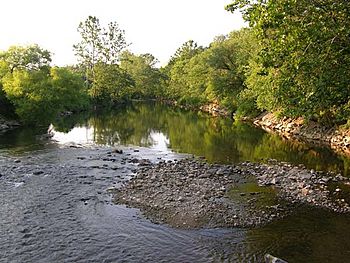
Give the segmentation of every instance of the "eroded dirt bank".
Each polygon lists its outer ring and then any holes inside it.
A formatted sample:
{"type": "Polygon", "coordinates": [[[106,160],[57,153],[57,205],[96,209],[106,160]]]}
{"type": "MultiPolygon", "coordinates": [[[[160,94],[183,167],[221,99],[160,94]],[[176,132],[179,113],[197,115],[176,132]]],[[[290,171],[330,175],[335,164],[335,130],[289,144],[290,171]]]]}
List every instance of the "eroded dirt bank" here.
{"type": "Polygon", "coordinates": [[[275,132],[289,139],[293,139],[305,141],[315,143],[325,144],[329,146],[334,150],[349,155],[350,153],[350,131],[348,130],[339,129],[338,127],[334,127],[328,128],[317,123],[311,121],[307,123],[301,118],[293,119],[285,117],[280,119],[271,113],[265,113],[255,119],[254,122],[255,125],[260,127],[269,132],[275,132]]]}

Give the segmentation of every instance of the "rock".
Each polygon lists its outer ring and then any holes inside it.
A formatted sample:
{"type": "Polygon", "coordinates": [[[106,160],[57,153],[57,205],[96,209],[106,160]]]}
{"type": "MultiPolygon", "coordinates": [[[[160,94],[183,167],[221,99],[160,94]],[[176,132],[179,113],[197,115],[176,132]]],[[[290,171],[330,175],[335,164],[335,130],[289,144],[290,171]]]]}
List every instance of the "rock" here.
{"type": "Polygon", "coordinates": [[[42,171],[37,171],[33,172],[33,175],[39,175],[45,173],[42,171]]]}
{"type": "Polygon", "coordinates": [[[305,180],[307,180],[311,179],[312,175],[311,173],[304,171],[303,172],[299,174],[299,177],[305,180]]]}
{"type": "Polygon", "coordinates": [[[277,181],[276,178],[273,178],[269,183],[268,181],[267,185],[276,185],[277,181]]]}
{"type": "Polygon", "coordinates": [[[301,193],[304,197],[305,196],[308,195],[309,191],[310,190],[306,188],[302,188],[301,193]]]}
{"type": "Polygon", "coordinates": [[[288,262],[279,258],[273,256],[269,254],[265,254],[264,257],[265,263],[288,263],[288,262]]]}

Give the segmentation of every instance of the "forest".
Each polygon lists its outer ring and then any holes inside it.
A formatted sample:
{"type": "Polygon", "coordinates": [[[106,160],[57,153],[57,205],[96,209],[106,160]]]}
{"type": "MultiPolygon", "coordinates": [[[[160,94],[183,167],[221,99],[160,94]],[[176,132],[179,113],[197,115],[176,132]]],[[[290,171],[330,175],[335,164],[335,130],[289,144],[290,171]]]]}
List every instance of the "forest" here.
{"type": "Polygon", "coordinates": [[[151,54],[134,54],[128,50],[129,44],[125,38],[125,33],[115,21],[104,27],[97,17],[90,16],[79,24],[80,42],[75,44],[73,48],[79,62],[77,65],[62,67],[51,66],[51,52],[35,44],[27,46],[14,46],[5,51],[0,51],[0,114],[18,118],[24,124],[33,125],[50,122],[62,112],[75,112],[92,109],[111,107],[135,99],[147,99],[168,100],[195,107],[212,103],[216,103],[234,112],[237,118],[254,117],[265,111],[272,112],[281,117],[285,116],[294,118],[302,117],[306,120],[313,120],[327,126],[338,125],[350,125],[350,87],[349,83],[350,61],[350,2],[346,1],[314,0],[310,1],[282,0],[277,1],[257,0],[235,0],[225,8],[229,12],[241,11],[249,26],[225,35],[218,36],[206,47],[200,46],[194,40],[189,40],[179,47],[165,66],[159,68],[157,59],[151,54]]]}

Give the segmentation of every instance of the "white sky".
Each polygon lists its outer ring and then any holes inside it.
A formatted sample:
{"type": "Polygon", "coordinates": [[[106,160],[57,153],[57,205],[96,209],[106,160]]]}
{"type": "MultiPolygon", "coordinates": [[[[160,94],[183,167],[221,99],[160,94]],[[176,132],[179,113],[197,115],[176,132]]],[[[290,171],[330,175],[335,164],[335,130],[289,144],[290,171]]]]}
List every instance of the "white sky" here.
{"type": "Polygon", "coordinates": [[[63,65],[76,63],[71,46],[79,41],[79,35],[76,30],[79,22],[84,20],[90,15],[98,17],[102,26],[106,26],[108,22],[116,21],[126,33],[126,40],[133,44],[128,48],[137,54],[150,53],[160,60],[161,64],[165,64],[181,44],[188,40],[192,39],[200,44],[205,46],[209,44],[215,36],[228,33],[233,30],[241,28],[244,24],[240,15],[230,13],[224,10],[224,5],[229,4],[232,0],[103,0],[10,0],[1,2],[0,29],[0,50],[5,50],[12,45],[23,45],[36,43],[54,53],[53,63],[57,65],[63,65]]]}

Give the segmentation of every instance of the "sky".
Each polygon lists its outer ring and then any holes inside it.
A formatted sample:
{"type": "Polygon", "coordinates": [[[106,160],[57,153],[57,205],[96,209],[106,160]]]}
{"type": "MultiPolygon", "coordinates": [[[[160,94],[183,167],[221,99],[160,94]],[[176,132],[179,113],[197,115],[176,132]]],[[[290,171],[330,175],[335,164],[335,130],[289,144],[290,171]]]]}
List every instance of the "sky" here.
{"type": "Polygon", "coordinates": [[[0,50],[5,50],[12,45],[26,45],[35,43],[53,53],[53,64],[61,66],[77,63],[72,47],[72,45],[79,42],[79,35],[77,29],[80,21],[84,21],[89,15],[98,17],[102,26],[107,26],[108,22],[116,21],[125,32],[126,41],[131,44],[128,49],[136,54],[151,53],[159,60],[161,65],[165,65],[178,48],[185,42],[189,40],[194,40],[200,45],[206,46],[218,35],[227,34],[244,26],[244,22],[239,13],[232,14],[224,9],[225,5],[229,4],[231,0],[145,0],[59,0],[55,1],[41,0],[12,0],[1,2],[0,29],[0,50]]]}

